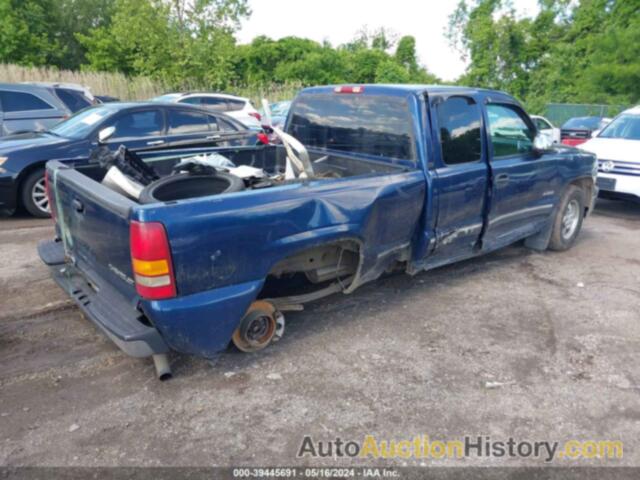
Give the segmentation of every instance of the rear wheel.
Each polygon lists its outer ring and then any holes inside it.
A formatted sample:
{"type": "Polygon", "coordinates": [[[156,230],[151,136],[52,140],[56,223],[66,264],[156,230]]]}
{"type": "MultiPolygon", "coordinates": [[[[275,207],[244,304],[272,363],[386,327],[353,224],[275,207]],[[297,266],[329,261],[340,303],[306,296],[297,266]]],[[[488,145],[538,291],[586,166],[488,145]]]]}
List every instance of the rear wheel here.
{"type": "Polygon", "coordinates": [[[549,246],[550,250],[561,251],[567,250],[573,246],[580,232],[584,218],[585,206],[584,194],[583,190],[576,186],[570,185],[563,197],[554,221],[554,224],[549,246]]]}
{"type": "Polygon", "coordinates": [[[22,206],[32,215],[36,217],[45,218],[50,217],[49,201],[46,192],[44,176],[45,169],[38,169],[28,175],[22,184],[21,197],[22,206]]]}

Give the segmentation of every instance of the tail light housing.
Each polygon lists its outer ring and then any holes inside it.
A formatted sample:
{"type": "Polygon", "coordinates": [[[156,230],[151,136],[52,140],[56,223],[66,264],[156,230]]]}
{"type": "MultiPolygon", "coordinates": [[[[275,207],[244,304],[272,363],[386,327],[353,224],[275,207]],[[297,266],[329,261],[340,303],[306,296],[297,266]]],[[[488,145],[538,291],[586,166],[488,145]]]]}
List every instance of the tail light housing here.
{"type": "Polygon", "coordinates": [[[259,142],[265,145],[268,145],[269,143],[269,136],[266,134],[261,132],[257,134],[257,138],[259,142]]]}
{"type": "Polygon", "coordinates": [[[334,92],[336,93],[343,94],[360,94],[364,92],[364,87],[362,86],[338,86],[334,88],[334,92]]]}
{"type": "Polygon", "coordinates": [[[158,222],[142,222],[132,221],[130,225],[130,246],[132,262],[132,267],[137,292],[142,298],[152,300],[166,299],[175,297],[177,293],[175,279],[167,234],[163,224],[158,222]]]}
{"type": "Polygon", "coordinates": [[[258,121],[260,122],[262,120],[262,116],[257,112],[250,112],[249,115],[253,117],[258,121]]]}

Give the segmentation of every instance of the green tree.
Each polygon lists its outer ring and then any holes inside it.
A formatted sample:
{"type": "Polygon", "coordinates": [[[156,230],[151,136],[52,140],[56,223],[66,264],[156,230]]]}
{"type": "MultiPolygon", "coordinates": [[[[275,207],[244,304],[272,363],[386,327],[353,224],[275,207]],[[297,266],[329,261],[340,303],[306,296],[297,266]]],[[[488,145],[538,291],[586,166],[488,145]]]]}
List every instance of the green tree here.
{"type": "Polygon", "coordinates": [[[448,34],[450,41],[471,64],[459,82],[479,86],[503,89],[524,100],[533,111],[541,111],[548,102],[601,103],[634,103],[640,101],[640,52],[638,41],[640,34],[640,5],[637,0],[583,0],[576,2],[565,0],[539,0],[540,10],[535,18],[518,18],[508,0],[477,0],[473,2],[462,0],[450,18],[448,34]]]}
{"type": "Polygon", "coordinates": [[[414,73],[418,71],[418,64],[416,50],[416,42],[414,36],[403,36],[398,43],[395,54],[395,60],[409,72],[414,73]]]}
{"type": "Polygon", "coordinates": [[[377,66],[375,77],[376,83],[409,83],[411,79],[410,73],[401,65],[392,59],[386,59],[377,66]]]}
{"type": "Polygon", "coordinates": [[[62,54],[59,41],[54,35],[50,26],[56,23],[55,6],[53,0],[0,0],[0,62],[36,66],[56,64],[62,54]]]}
{"type": "Polygon", "coordinates": [[[233,34],[240,18],[249,13],[246,0],[173,0],[169,1],[151,0],[115,0],[109,24],[95,29],[87,34],[78,33],[77,37],[82,46],[86,48],[87,68],[98,70],[119,71],[127,74],[144,75],[164,80],[175,88],[187,87],[191,85],[207,85],[211,88],[225,88],[235,80],[235,41],[233,34]],[[130,32],[141,32],[134,35],[130,32]]]}
{"type": "Polygon", "coordinates": [[[354,83],[374,83],[376,80],[376,73],[380,64],[388,60],[388,54],[379,50],[361,48],[349,54],[348,69],[348,81],[354,83]]]}
{"type": "Polygon", "coordinates": [[[48,25],[59,42],[63,53],[55,65],[67,69],[79,69],[82,64],[86,62],[86,48],[78,41],[77,34],[87,35],[94,29],[109,25],[112,11],[111,6],[112,0],[57,0],[55,11],[56,16],[55,23],[48,25]]]}

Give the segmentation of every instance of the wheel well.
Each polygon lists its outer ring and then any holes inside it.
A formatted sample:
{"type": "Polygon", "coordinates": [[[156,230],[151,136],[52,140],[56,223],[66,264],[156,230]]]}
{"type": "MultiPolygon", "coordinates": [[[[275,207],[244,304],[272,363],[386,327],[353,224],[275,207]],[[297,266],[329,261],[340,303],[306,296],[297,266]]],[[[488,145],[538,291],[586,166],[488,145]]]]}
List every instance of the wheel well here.
{"type": "Polygon", "coordinates": [[[22,193],[25,179],[35,171],[41,168],[44,168],[46,161],[41,161],[30,165],[22,170],[19,175],[17,181],[17,187],[18,203],[21,203],[22,193]]]}
{"type": "Polygon", "coordinates": [[[360,242],[349,239],[344,239],[304,248],[291,254],[274,264],[267,275],[267,280],[258,298],[271,297],[286,297],[298,292],[301,288],[306,294],[312,291],[319,291],[326,288],[327,284],[336,281],[347,288],[358,271],[361,262],[360,249],[360,242]]]}
{"type": "Polygon", "coordinates": [[[591,205],[591,199],[593,194],[594,188],[594,182],[593,178],[589,177],[584,177],[575,180],[571,182],[571,185],[577,186],[579,188],[584,191],[585,197],[585,215],[589,213],[589,209],[591,205]]]}

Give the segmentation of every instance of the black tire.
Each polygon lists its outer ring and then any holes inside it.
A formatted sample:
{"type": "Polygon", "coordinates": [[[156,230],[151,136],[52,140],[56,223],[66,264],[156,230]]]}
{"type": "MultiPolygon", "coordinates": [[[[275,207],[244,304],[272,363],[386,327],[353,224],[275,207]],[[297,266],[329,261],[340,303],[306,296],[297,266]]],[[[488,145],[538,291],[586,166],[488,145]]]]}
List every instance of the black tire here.
{"type": "Polygon", "coordinates": [[[570,185],[563,196],[555,217],[549,245],[549,249],[555,251],[563,251],[567,250],[573,246],[580,232],[584,218],[585,212],[585,198],[584,191],[576,186],[570,185]]]}
{"type": "Polygon", "coordinates": [[[48,202],[44,188],[44,177],[45,169],[41,168],[30,173],[22,183],[21,188],[21,204],[32,216],[40,218],[50,218],[50,214],[48,202]]]}
{"type": "Polygon", "coordinates": [[[144,188],[139,199],[139,203],[144,204],[163,202],[214,195],[237,192],[245,189],[244,181],[239,177],[223,172],[219,172],[215,175],[200,175],[180,174],[167,176],[153,182],[144,188]]]}

